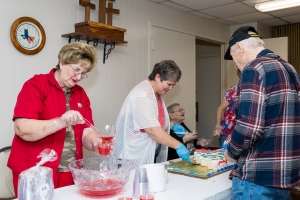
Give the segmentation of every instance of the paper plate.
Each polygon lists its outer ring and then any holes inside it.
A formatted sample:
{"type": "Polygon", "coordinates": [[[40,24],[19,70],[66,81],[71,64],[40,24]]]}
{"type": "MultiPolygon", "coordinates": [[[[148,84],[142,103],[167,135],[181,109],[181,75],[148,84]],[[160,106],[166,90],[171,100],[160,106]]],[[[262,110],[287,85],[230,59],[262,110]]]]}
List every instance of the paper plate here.
{"type": "Polygon", "coordinates": [[[189,134],[189,132],[173,132],[176,134],[189,134]]]}

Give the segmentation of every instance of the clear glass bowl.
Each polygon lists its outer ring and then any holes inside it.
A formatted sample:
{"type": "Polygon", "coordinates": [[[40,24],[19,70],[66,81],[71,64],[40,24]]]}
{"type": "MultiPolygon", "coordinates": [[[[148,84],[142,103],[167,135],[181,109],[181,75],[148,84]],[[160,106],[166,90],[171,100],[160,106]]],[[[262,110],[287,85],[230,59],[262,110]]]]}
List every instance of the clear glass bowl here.
{"type": "Polygon", "coordinates": [[[93,198],[106,198],[114,196],[120,193],[124,186],[127,182],[133,165],[132,161],[128,159],[118,159],[112,156],[108,157],[104,157],[88,158],[72,161],[68,166],[72,173],[73,179],[75,183],[78,187],[81,193],[86,196],[93,198]]]}

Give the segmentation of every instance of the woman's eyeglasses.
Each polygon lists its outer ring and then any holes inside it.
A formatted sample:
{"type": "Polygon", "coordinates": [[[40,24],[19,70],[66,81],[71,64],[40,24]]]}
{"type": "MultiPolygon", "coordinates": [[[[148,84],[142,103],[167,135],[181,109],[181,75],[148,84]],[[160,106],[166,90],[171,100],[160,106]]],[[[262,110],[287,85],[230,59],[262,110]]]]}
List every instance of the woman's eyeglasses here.
{"type": "Polygon", "coordinates": [[[184,109],[180,109],[176,111],[172,111],[171,113],[178,112],[184,112],[186,110],[184,109]]]}
{"type": "Polygon", "coordinates": [[[80,75],[80,77],[84,79],[89,77],[88,76],[86,73],[81,72],[79,68],[76,68],[71,65],[71,64],[67,64],[73,69],[73,73],[74,72],[76,76],[80,75]]]}

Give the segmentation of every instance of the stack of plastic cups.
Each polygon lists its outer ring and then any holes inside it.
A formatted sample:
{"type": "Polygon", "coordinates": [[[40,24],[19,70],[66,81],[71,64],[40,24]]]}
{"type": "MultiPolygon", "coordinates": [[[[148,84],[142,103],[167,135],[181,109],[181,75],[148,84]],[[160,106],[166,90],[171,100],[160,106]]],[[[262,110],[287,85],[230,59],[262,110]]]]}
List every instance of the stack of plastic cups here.
{"type": "Polygon", "coordinates": [[[148,192],[149,188],[149,184],[148,179],[147,172],[145,168],[139,168],[137,169],[136,170],[135,175],[133,183],[133,196],[132,194],[133,199],[138,200],[139,200],[141,195],[149,193],[148,192]]]}

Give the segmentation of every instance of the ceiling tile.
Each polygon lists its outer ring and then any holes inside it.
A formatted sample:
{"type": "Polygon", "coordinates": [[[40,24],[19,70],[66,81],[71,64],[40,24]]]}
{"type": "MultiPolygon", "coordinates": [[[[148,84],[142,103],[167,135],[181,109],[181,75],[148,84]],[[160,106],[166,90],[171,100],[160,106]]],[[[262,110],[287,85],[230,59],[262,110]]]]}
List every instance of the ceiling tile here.
{"type": "Polygon", "coordinates": [[[163,5],[174,8],[175,9],[180,10],[186,12],[188,12],[193,11],[193,10],[179,5],[171,2],[162,2],[164,3],[160,3],[163,5]]]}
{"type": "Polygon", "coordinates": [[[290,23],[299,23],[300,15],[300,14],[298,15],[296,15],[284,17],[280,18],[290,23]]]}
{"type": "Polygon", "coordinates": [[[235,0],[183,0],[172,0],[170,1],[187,7],[192,8],[195,10],[199,10],[203,9],[210,8],[217,6],[224,5],[235,2],[235,0]]]}
{"type": "Polygon", "coordinates": [[[284,21],[276,18],[272,19],[271,19],[259,21],[261,23],[265,24],[269,26],[277,26],[284,25],[288,24],[284,21]]]}
{"type": "Polygon", "coordinates": [[[167,0],[150,0],[150,1],[158,3],[166,1],[167,0]]]}
{"type": "Polygon", "coordinates": [[[269,19],[273,18],[275,18],[271,16],[263,13],[257,12],[253,12],[255,13],[251,13],[243,15],[236,16],[232,17],[224,18],[226,20],[238,23],[245,23],[257,21],[269,19]]]}
{"type": "Polygon", "coordinates": [[[212,20],[216,22],[217,22],[231,26],[232,25],[236,25],[237,23],[232,22],[221,19],[216,19],[218,20],[212,20]]]}
{"type": "Polygon", "coordinates": [[[215,16],[219,18],[223,18],[228,17],[240,15],[240,14],[251,13],[255,12],[256,10],[248,6],[238,2],[236,3],[234,3],[218,7],[216,7],[208,9],[201,10],[201,12],[210,15],[215,16]]]}
{"type": "Polygon", "coordinates": [[[189,13],[200,17],[207,20],[210,20],[229,25],[234,25],[240,23],[246,23],[258,21],[267,25],[272,26],[277,26],[286,24],[291,23],[300,23],[300,6],[292,8],[269,12],[264,13],[260,12],[255,9],[255,4],[275,0],[149,0],[149,1],[170,7],[180,11],[189,13]]]}
{"type": "Polygon", "coordinates": [[[246,4],[254,8],[255,8],[255,4],[265,2],[272,1],[274,0],[246,0],[242,1],[242,3],[246,4]]]}
{"type": "Polygon", "coordinates": [[[193,12],[188,12],[190,13],[194,15],[195,15],[208,19],[218,19],[215,17],[211,16],[201,13],[198,11],[191,11],[193,12]]]}

